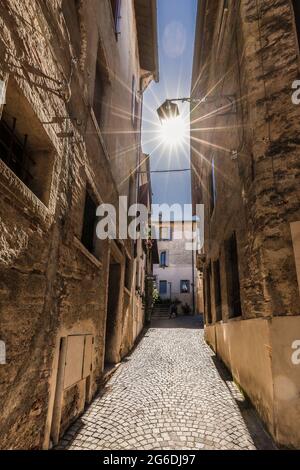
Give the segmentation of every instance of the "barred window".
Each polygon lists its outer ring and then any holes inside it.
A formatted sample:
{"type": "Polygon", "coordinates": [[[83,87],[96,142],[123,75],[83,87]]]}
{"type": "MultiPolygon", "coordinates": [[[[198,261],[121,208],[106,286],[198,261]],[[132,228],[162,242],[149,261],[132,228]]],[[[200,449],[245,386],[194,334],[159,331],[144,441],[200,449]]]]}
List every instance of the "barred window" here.
{"type": "Polygon", "coordinates": [[[13,79],[9,79],[7,88],[6,99],[6,103],[3,107],[0,123],[0,158],[21,181],[47,206],[50,196],[54,158],[54,150],[43,126],[35,114],[29,103],[16,83],[13,79]]]}

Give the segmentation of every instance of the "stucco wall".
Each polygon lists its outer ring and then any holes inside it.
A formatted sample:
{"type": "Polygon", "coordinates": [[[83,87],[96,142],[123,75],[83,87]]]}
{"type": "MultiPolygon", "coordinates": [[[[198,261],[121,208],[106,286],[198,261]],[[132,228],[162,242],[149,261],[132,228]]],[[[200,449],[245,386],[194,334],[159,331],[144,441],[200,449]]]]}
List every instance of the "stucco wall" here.
{"type": "Polygon", "coordinates": [[[292,356],[295,351],[292,347],[293,343],[300,338],[300,317],[283,317],[270,319],[255,319],[243,321],[232,321],[205,327],[205,336],[206,340],[232,373],[234,380],[238,383],[255,406],[266,426],[280,444],[296,448],[300,447],[299,425],[300,415],[300,400],[299,396],[300,384],[300,365],[292,362],[292,356]]]}

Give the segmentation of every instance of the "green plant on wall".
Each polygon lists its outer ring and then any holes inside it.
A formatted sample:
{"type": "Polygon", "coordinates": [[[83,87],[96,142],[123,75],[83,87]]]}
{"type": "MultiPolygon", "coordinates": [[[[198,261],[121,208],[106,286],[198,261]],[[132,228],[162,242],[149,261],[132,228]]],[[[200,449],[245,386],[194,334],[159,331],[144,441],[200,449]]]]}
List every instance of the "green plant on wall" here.
{"type": "Polygon", "coordinates": [[[159,297],[159,293],[157,289],[155,288],[154,287],[152,297],[153,301],[153,305],[157,303],[159,299],[160,295],[159,297]]]}

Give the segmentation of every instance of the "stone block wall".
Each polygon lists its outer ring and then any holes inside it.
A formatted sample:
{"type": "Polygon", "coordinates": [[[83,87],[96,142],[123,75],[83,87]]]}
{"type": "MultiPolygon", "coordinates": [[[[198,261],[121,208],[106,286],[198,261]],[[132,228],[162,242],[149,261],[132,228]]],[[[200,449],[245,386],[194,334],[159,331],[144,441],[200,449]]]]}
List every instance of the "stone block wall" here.
{"type": "Polygon", "coordinates": [[[193,176],[192,180],[194,204],[205,203],[205,246],[198,263],[204,271],[206,327],[206,339],[231,370],[235,379],[254,403],[270,431],[280,444],[299,447],[299,399],[294,392],[299,389],[299,382],[296,378],[299,367],[291,362],[292,342],[298,339],[300,328],[300,300],[296,264],[297,249],[292,240],[291,224],[300,221],[300,208],[299,107],[292,103],[292,83],[299,78],[299,49],[294,12],[290,0],[278,1],[229,0],[227,5],[219,1],[199,2],[192,90],[192,97],[207,96],[206,103],[191,105],[192,127],[191,131],[193,176]],[[236,233],[241,307],[241,313],[230,310],[230,274],[232,259],[229,263],[225,245],[233,233],[236,233]],[[221,306],[217,305],[217,285],[212,263],[220,261],[220,288],[221,306]],[[289,384],[284,394],[278,393],[278,382],[289,384]],[[278,330],[272,325],[281,325],[283,341],[278,341],[278,330]],[[280,363],[277,357],[286,357],[280,363]],[[288,388],[293,392],[288,397],[288,388]]]}
{"type": "MultiPolygon", "coordinates": [[[[19,113],[22,124],[28,131],[28,144],[31,151],[35,149],[41,154],[46,144],[52,164],[46,171],[50,179],[48,192],[43,200],[24,184],[4,162],[0,159],[1,227],[0,268],[0,339],[6,343],[7,364],[0,367],[0,448],[5,449],[31,449],[48,448],[53,442],[53,415],[60,416],[61,428],[56,424],[56,434],[64,430],[98,389],[103,372],[110,255],[110,243],[97,241],[94,255],[81,244],[84,208],[87,187],[97,205],[107,201],[118,208],[118,194],[129,194],[129,176],[136,165],[139,152],[137,144],[141,135],[132,132],[132,119],[124,120],[124,113],[130,116],[132,101],[132,77],[136,76],[137,92],[141,81],[133,2],[123,2],[121,35],[116,35],[110,1],[71,2],[73,0],[29,1],[10,0],[0,5],[0,79],[8,83],[10,109],[19,113]],[[63,339],[73,335],[91,335],[94,341],[89,378],[79,384],[78,390],[65,395],[60,410],[57,404],[57,386],[64,381],[60,376],[59,364],[63,339]],[[107,73],[101,123],[97,122],[93,110],[97,58],[107,73]]],[[[128,320],[128,328],[121,328],[120,355],[126,343],[126,353],[134,341],[131,324],[128,320]]],[[[120,242],[121,252],[125,262],[125,255],[133,262],[132,244],[120,242]]],[[[9,105],[0,107],[0,112],[6,113],[9,105]]],[[[44,185],[45,173],[38,176],[44,185]]]]}

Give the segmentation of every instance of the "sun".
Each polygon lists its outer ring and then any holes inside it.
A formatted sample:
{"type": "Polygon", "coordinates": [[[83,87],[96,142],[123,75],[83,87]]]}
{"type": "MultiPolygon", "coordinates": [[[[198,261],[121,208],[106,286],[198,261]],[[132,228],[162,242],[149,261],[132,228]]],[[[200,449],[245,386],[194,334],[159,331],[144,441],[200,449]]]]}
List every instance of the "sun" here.
{"type": "Polygon", "coordinates": [[[177,146],[183,143],[187,135],[187,127],[186,123],[182,117],[176,117],[164,120],[161,129],[161,136],[164,143],[170,146],[177,146]]]}

